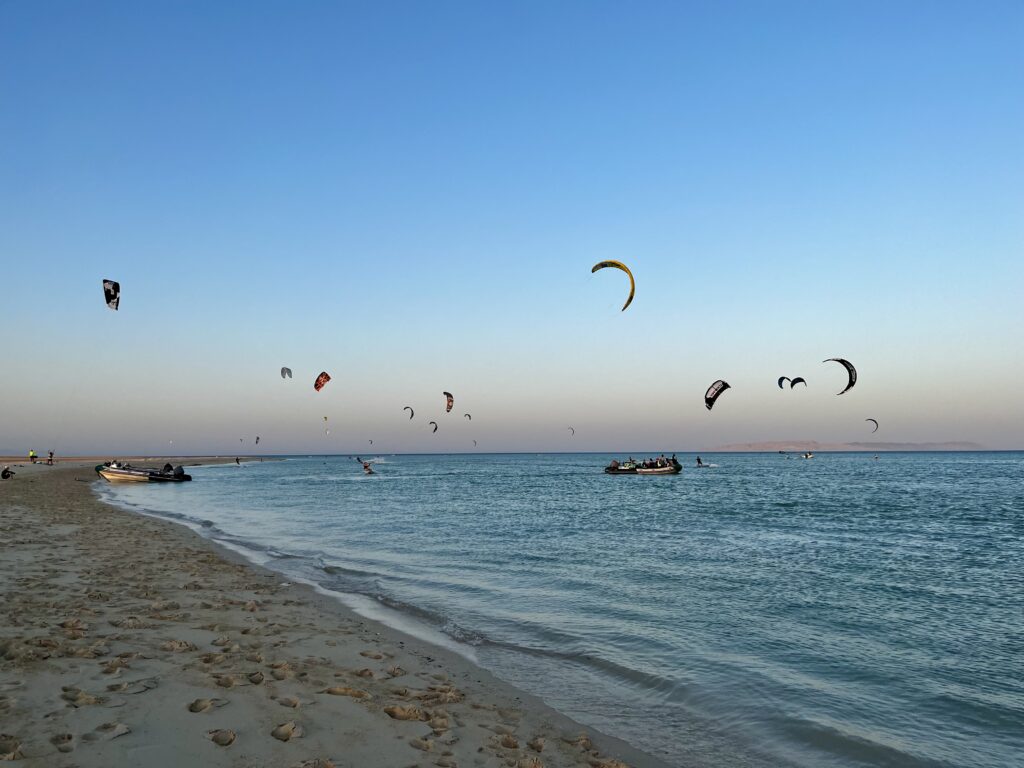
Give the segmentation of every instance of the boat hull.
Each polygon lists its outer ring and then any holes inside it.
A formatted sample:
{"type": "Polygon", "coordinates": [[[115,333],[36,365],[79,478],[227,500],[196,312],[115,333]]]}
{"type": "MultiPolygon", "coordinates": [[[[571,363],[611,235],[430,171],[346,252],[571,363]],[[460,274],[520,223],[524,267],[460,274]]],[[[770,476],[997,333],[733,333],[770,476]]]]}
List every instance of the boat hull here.
{"type": "Polygon", "coordinates": [[[146,482],[150,481],[149,473],[126,470],[113,469],[109,469],[98,470],[99,475],[109,482],[114,483],[123,483],[146,482]]]}
{"type": "Polygon", "coordinates": [[[679,474],[682,470],[682,466],[670,466],[666,467],[646,468],[636,468],[636,474],[645,475],[672,475],[679,474]]]}

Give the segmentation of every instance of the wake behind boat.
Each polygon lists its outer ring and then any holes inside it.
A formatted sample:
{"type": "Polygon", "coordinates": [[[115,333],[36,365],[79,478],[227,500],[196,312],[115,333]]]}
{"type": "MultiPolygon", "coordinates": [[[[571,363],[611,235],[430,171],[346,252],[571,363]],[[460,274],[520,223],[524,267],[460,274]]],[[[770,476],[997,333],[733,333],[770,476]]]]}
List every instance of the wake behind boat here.
{"type": "Polygon", "coordinates": [[[185,473],[182,466],[173,467],[169,462],[160,470],[133,467],[125,462],[119,462],[115,460],[96,466],[95,470],[99,476],[111,483],[144,482],[177,482],[192,481],[192,476],[185,473]]]}

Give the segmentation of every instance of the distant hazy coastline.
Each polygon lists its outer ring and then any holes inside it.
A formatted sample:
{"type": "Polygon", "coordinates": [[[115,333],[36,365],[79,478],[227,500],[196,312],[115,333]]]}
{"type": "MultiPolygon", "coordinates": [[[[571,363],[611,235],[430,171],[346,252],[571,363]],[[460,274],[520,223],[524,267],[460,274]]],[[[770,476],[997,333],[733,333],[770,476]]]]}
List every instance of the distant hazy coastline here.
{"type": "Polygon", "coordinates": [[[860,451],[972,451],[987,450],[984,446],[974,442],[962,441],[936,442],[862,442],[824,443],[813,440],[785,440],[777,441],[735,443],[717,447],[713,450],[721,452],[811,451],[855,452],[860,451]]]}

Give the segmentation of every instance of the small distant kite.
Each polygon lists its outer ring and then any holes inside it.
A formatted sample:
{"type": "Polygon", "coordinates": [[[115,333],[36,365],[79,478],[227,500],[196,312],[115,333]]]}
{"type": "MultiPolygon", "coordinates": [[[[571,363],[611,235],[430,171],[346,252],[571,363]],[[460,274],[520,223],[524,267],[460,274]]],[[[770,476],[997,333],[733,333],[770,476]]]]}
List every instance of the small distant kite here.
{"type": "Polygon", "coordinates": [[[453,395],[449,392],[446,391],[442,393],[446,400],[446,414],[452,410],[454,403],[454,399],[453,395]]]}
{"type": "Polygon", "coordinates": [[[854,366],[847,360],[840,358],[830,358],[823,361],[824,362],[834,361],[841,364],[846,368],[848,375],[848,382],[846,387],[836,395],[842,395],[853,387],[857,381],[857,372],[854,366]]]}
{"type": "Polygon", "coordinates": [[[475,440],[473,440],[474,447],[478,446],[477,445],[477,441],[475,440]]]}
{"type": "Polygon", "coordinates": [[[868,418],[864,420],[870,422],[874,423],[874,429],[872,430],[872,434],[878,431],[879,427],[879,425],[878,421],[872,418],[868,418]]]}
{"type": "Polygon", "coordinates": [[[255,442],[256,445],[258,445],[260,441],[260,437],[258,436],[257,435],[255,442]]]}
{"type": "Polygon", "coordinates": [[[331,380],[331,376],[326,372],[321,372],[317,377],[314,383],[314,388],[317,392],[321,391],[324,386],[331,380]]]}
{"type": "Polygon", "coordinates": [[[436,433],[438,429],[438,426],[436,422],[432,421],[428,423],[433,426],[433,428],[432,433],[436,433]]]}
{"type": "Polygon", "coordinates": [[[730,388],[729,384],[723,380],[717,380],[707,390],[704,398],[707,410],[711,410],[719,396],[726,390],[730,388]]]}
{"type": "Polygon", "coordinates": [[[373,445],[373,440],[371,439],[369,439],[369,444],[372,445],[373,445]]]}
{"type": "Polygon", "coordinates": [[[783,382],[787,380],[790,384],[790,389],[794,388],[797,383],[802,383],[807,386],[805,379],[801,377],[797,377],[792,379],[784,376],[778,379],[778,385],[780,389],[784,389],[783,382]]]}
{"type": "Polygon", "coordinates": [[[120,294],[120,287],[119,282],[111,280],[103,279],[103,286],[104,298],[108,307],[112,310],[117,311],[118,309],[120,294]]]}
{"type": "Polygon", "coordinates": [[[571,437],[572,435],[574,438],[575,432],[574,427],[570,426],[568,428],[571,433],[571,437]]]}
{"type": "Polygon", "coordinates": [[[625,311],[633,300],[635,292],[635,281],[632,273],[626,265],[618,261],[611,260],[598,262],[592,269],[592,274],[601,269],[610,267],[618,269],[626,273],[630,281],[630,289],[628,297],[621,311],[625,311]]]}
{"type": "Polygon", "coordinates": [[[465,412],[464,417],[467,419],[471,421],[472,419],[471,414],[465,412]]]}
{"type": "Polygon", "coordinates": [[[281,375],[282,379],[286,378],[292,378],[292,370],[287,367],[281,367],[281,375]]]}
{"type": "Polygon", "coordinates": [[[792,381],[787,377],[783,376],[778,378],[778,386],[780,389],[784,389],[783,382],[788,381],[792,381]]]}
{"type": "Polygon", "coordinates": [[[409,420],[413,419],[414,415],[414,411],[411,407],[407,406],[402,409],[404,410],[408,410],[410,413],[409,420]]]}

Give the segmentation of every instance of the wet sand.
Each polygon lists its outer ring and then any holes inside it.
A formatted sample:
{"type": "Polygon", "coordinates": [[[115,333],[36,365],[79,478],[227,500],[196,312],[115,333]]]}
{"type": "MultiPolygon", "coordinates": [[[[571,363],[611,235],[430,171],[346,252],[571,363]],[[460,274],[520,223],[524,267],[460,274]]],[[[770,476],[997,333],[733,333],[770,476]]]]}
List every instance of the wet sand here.
{"type": "Polygon", "coordinates": [[[182,526],[122,511],[100,502],[92,491],[94,459],[54,466],[14,466],[16,478],[0,482],[0,758],[37,766],[321,766],[430,766],[656,768],[664,764],[616,740],[582,727],[457,655],[358,616],[334,600],[247,563],[182,526]]]}

